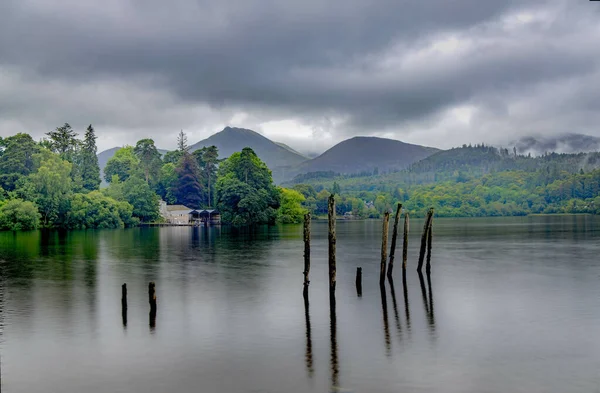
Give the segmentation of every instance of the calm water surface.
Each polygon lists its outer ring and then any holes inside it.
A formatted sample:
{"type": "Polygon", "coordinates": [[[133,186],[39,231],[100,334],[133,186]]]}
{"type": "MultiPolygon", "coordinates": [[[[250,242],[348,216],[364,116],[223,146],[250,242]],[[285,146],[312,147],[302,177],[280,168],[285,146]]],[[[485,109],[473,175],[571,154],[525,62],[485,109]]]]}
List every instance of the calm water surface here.
{"type": "Polygon", "coordinates": [[[432,279],[420,281],[415,269],[422,220],[411,221],[409,268],[404,287],[401,269],[396,269],[394,286],[387,284],[382,298],[378,282],[380,235],[380,221],[338,222],[338,281],[335,311],[330,310],[327,287],[327,223],[313,222],[310,305],[307,311],[302,298],[303,243],[301,226],[274,227],[252,236],[234,235],[217,228],[143,228],[115,231],[0,233],[0,343],[2,390],[6,392],[146,392],[468,392],[600,392],[600,218],[585,216],[479,219],[435,219],[432,279]],[[147,282],[156,281],[158,310],[154,327],[150,327],[147,282]],[[125,327],[121,310],[121,286],[127,284],[130,298],[125,327]],[[363,296],[357,296],[353,281],[357,265],[363,267],[363,296]]]}

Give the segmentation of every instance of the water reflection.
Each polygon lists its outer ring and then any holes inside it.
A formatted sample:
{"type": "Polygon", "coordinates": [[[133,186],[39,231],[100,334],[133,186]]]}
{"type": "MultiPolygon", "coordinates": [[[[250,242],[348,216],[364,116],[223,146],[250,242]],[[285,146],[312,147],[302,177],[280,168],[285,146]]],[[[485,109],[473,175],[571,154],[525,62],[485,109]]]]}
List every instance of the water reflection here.
{"type": "Polygon", "coordinates": [[[382,312],[384,332],[386,352],[386,356],[391,356],[391,344],[388,319],[387,302],[385,286],[385,282],[383,280],[380,285],[381,304],[382,308],[382,312]]]}
{"type": "Polygon", "coordinates": [[[433,311],[433,299],[431,287],[431,281],[430,274],[427,275],[429,292],[429,298],[427,295],[427,291],[425,285],[423,274],[420,272],[418,272],[420,284],[425,313],[427,318],[429,328],[432,333],[436,332],[435,331],[435,319],[433,311]]]}
{"type": "Polygon", "coordinates": [[[399,334],[400,337],[402,333],[402,331],[399,314],[397,304],[395,292],[394,282],[392,277],[391,274],[388,278],[389,283],[390,287],[390,291],[392,299],[393,308],[394,312],[394,317],[398,334],[399,334]]]}
{"type": "Polygon", "coordinates": [[[332,291],[330,291],[330,358],[331,380],[331,392],[337,392],[340,386],[339,381],[338,347],[337,342],[336,308],[335,293],[332,291]]]}
{"type": "Polygon", "coordinates": [[[311,327],[309,311],[309,303],[308,296],[304,296],[305,317],[306,329],[306,351],[305,355],[306,367],[308,372],[308,376],[312,378],[314,370],[313,367],[312,343],[311,334],[311,327]]]}
{"type": "Polygon", "coordinates": [[[406,269],[403,269],[402,281],[403,287],[403,296],[404,298],[405,312],[407,329],[410,335],[411,330],[411,326],[410,313],[408,295],[408,290],[406,276],[406,269]]]}

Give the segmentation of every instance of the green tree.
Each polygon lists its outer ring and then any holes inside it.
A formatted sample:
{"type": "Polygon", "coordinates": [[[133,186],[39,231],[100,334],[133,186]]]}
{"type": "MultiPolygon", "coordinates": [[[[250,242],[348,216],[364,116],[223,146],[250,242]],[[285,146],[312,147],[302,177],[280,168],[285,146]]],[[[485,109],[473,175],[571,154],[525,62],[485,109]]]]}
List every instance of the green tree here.
{"type": "Polygon", "coordinates": [[[177,174],[177,179],[172,192],[178,203],[194,208],[199,208],[204,200],[203,195],[203,190],[200,178],[200,171],[197,163],[191,154],[184,152],[179,164],[175,170],[177,174]]]}
{"type": "Polygon", "coordinates": [[[53,131],[46,133],[49,139],[49,143],[52,151],[60,155],[61,158],[72,163],[79,143],[77,139],[77,135],[69,124],[70,123],[66,123],[62,126],[57,128],[53,131]]]}
{"type": "Polygon", "coordinates": [[[110,183],[112,180],[114,175],[117,175],[120,181],[126,181],[131,176],[136,173],[139,167],[139,160],[134,152],[134,148],[129,145],[118,150],[113,157],[109,159],[104,170],[105,180],[110,183]]]}
{"type": "Polygon", "coordinates": [[[80,171],[82,179],[82,185],[84,189],[89,191],[98,190],[101,182],[100,175],[100,170],[97,156],[96,137],[94,129],[90,123],[86,131],[80,154],[80,165],[81,163],[80,171]]]}
{"type": "Polygon", "coordinates": [[[178,164],[180,160],[183,155],[183,152],[179,150],[173,150],[175,151],[170,151],[165,154],[163,158],[163,162],[166,164],[169,163],[176,165],[178,164]]]}
{"type": "Polygon", "coordinates": [[[277,221],[281,223],[300,223],[303,221],[303,217],[307,210],[301,206],[305,199],[305,197],[299,192],[292,189],[280,188],[281,196],[281,204],[277,214],[277,221]]]}
{"type": "Polygon", "coordinates": [[[206,180],[205,186],[206,184],[207,204],[210,208],[213,204],[214,185],[217,173],[217,167],[219,162],[218,155],[218,151],[217,147],[213,145],[214,146],[204,147],[193,152],[194,155],[202,172],[202,178],[206,180]]]}
{"type": "Polygon", "coordinates": [[[28,175],[36,170],[35,162],[33,157],[40,149],[30,135],[23,133],[17,134],[3,139],[1,144],[2,150],[0,157],[0,186],[7,191],[11,191],[15,189],[17,181],[24,176],[28,175]]]}
{"type": "Polygon", "coordinates": [[[161,166],[162,163],[161,156],[156,147],[153,140],[148,138],[149,139],[143,139],[138,141],[134,149],[134,153],[138,159],[146,181],[147,183],[152,185],[156,184],[161,166]]]}
{"type": "Polygon", "coordinates": [[[39,168],[36,172],[29,175],[28,180],[20,186],[29,190],[24,194],[29,194],[31,199],[36,203],[41,214],[42,222],[43,226],[60,226],[64,220],[64,216],[69,208],[69,196],[72,191],[72,185],[71,174],[72,164],[47,150],[43,149],[41,152],[34,155],[34,159],[39,163],[39,168]]]}
{"type": "Polygon", "coordinates": [[[188,151],[187,138],[186,134],[181,130],[179,134],[178,133],[177,144],[177,150],[183,153],[188,151]]]}
{"type": "Polygon", "coordinates": [[[150,187],[142,178],[135,176],[130,177],[124,182],[119,182],[116,175],[114,179],[107,188],[103,190],[104,195],[118,201],[126,202],[133,207],[132,216],[143,222],[150,222],[159,218],[159,198],[150,187]]]}
{"type": "Polygon", "coordinates": [[[249,226],[258,224],[273,223],[276,218],[276,212],[280,205],[281,193],[273,184],[271,172],[266,165],[256,155],[252,149],[246,147],[240,152],[233,153],[227,160],[222,162],[219,168],[219,177],[216,185],[217,201],[218,207],[222,214],[223,221],[238,226],[249,226]]]}
{"type": "Polygon", "coordinates": [[[172,163],[166,163],[161,167],[159,175],[159,181],[158,185],[157,190],[158,195],[169,204],[174,204],[177,200],[174,194],[173,194],[175,186],[176,186],[177,178],[176,166],[172,163]]]}
{"type": "MultiPolygon", "coordinates": [[[[122,217],[124,207],[118,202],[113,199],[106,196],[99,191],[93,191],[87,194],[73,194],[71,201],[71,208],[66,217],[65,227],[72,229],[101,228],[117,228],[124,227],[125,223],[122,217]]],[[[127,223],[132,223],[132,217],[133,207],[127,209],[125,206],[125,211],[129,212],[129,217],[124,217],[127,223]]]]}
{"type": "Polygon", "coordinates": [[[5,202],[0,208],[0,229],[7,230],[33,230],[38,228],[40,221],[40,215],[35,204],[29,201],[24,201],[20,199],[15,199],[5,202]]]}
{"type": "Polygon", "coordinates": [[[339,195],[341,194],[341,190],[339,184],[336,182],[334,182],[333,185],[333,194],[335,195],[339,195]]]}

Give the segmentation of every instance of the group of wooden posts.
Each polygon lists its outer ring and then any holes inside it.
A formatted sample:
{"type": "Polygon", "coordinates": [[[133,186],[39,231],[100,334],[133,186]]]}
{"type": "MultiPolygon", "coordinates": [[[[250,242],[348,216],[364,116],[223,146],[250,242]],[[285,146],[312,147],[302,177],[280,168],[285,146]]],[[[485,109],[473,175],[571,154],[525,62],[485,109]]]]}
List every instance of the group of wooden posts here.
{"type": "MultiPolygon", "coordinates": [[[[156,289],[155,282],[149,282],[148,289],[148,295],[150,307],[149,322],[150,328],[154,328],[156,324],[157,301],[156,294],[156,289]]],[[[125,282],[122,286],[122,296],[121,300],[122,308],[122,318],[123,326],[127,326],[127,311],[128,307],[127,302],[127,286],[125,282]]]]}
{"type": "MultiPolygon", "coordinates": [[[[394,264],[395,252],[398,234],[399,221],[402,211],[402,204],[398,202],[393,228],[391,246],[389,256],[389,264],[387,250],[390,212],[385,212],[383,219],[380,273],[380,285],[384,284],[386,275],[391,280],[394,264]]],[[[328,259],[330,300],[335,300],[336,276],[336,215],[334,194],[328,198],[328,259]]],[[[431,267],[432,229],[434,208],[430,208],[427,213],[421,240],[417,271],[421,274],[426,254],[426,273],[430,275],[431,267]]],[[[304,298],[308,299],[308,293],[310,265],[310,230],[311,216],[308,212],[304,217],[304,287],[303,292],[304,298]]],[[[409,222],[409,212],[404,213],[404,223],[402,264],[403,274],[405,274],[407,265],[409,222]]],[[[357,267],[356,276],[356,287],[358,295],[362,296],[362,267],[357,267]]]]}

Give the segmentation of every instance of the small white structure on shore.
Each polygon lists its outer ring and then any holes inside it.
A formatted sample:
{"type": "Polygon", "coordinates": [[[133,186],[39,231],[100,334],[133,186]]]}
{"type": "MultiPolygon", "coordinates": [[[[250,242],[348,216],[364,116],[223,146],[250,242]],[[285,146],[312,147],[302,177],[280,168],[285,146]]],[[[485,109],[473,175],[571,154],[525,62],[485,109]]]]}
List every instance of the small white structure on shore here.
{"type": "Polygon", "coordinates": [[[168,224],[179,225],[197,225],[201,224],[208,225],[220,225],[221,221],[219,212],[216,210],[198,210],[190,208],[184,205],[169,205],[164,201],[160,200],[159,209],[161,215],[168,224]]]}

